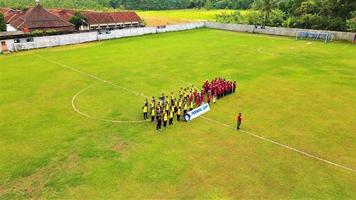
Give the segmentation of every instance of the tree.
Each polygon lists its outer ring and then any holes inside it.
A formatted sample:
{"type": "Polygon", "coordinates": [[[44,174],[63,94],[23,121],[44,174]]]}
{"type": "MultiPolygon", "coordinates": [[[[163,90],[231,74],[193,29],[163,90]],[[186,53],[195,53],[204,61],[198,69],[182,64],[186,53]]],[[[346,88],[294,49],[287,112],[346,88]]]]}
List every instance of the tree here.
{"type": "Polygon", "coordinates": [[[348,20],[347,21],[347,27],[349,31],[356,31],[356,17],[353,18],[348,20]]]}
{"type": "Polygon", "coordinates": [[[109,4],[110,4],[111,7],[115,9],[119,7],[120,3],[120,0],[110,0],[109,4]]]}
{"type": "Polygon", "coordinates": [[[312,14],[316,14],[318,10],[317,9],[319,8],[315,1],[313,0],[307,0],[309,1],[305,1],[301,3],[300,7],[296,9],[296,12],[297,14],[303,16],[301,15],[312,14]]]}
{"type": "Polygon", "coordinates": [[[271,13],[273,9],[277,7],[277,1],[275,0],[256,0],[254,3],[254,7],[262,11],[264,15],[264,25],[269,19],[270,13],[271,13]]]}
{"type": "Polygon", "coordinates": [[[286,15],[282,10],[278,9],[273,9],[271,12],[270,16],[267,22],[267,25],[270,26],[282,26],[284,21],[285,21],[286,15]]]}
{"type": "Polygon", "coordinates": [[[252,10],[250,11],[245,14],[246,22],[247,24],[260,25],[263,23],[263,15],[260,11],[252,10]]]}
{"type": "Polygon", "coordinates": [[[5,32],[7,30],[6,25],[5,18],[4,20],[4,16],[1,12],[0,15],[0,32],[5,32]]]}
{"type": "Polygon", "coordinates": [[[75,12],[74,16],[69,20],[71,24],[72,23],[74,25],[77,30],[79,30],[82,25],[84,24],[86,19],[82,16],[80,12],[75,12]]]}
{"type": "Polygon", "coordinates": [[[213,8],[212,1],[210,0],[206,0],[205,5],[205,9],[209,10],[209,9],[213,8]]]}
{"type": "Polygon", "coordinates": [[[350,31],[356,31],[356,10],[350,13],[351,17],[351,18],[347,20],[347,29],[350,31]]]}

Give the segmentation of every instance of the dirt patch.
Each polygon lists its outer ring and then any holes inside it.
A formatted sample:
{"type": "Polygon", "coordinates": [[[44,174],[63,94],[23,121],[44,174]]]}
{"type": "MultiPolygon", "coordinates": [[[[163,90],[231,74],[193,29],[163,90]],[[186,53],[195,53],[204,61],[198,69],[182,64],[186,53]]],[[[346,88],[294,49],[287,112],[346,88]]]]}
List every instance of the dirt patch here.
{"type": "Polygon", "coordinates": [[[79,156],[73,153],[66,158],[64,162],[58,162],[54,161],[48,166],[44,168],[41,168],[37,170],[32,174],[28,176],[20,178],[10,182],[3,184],[5,185],[0,185],[0,200],[2,196],[9,196],[17,198],[22,198],[39,199],[44,190],[46,190],[46,186],[52,178],[63,172],[75,170],[78,166],[79,160],[79,156]]]}
{"type": "Polygon", "coordinates": [[[182,23],[190,22],[192,20],[181,20],[165,17],[143,17],[146,23],[146,26],[153,26],[168,25],[172,25],[182,23]]]}
{"type": "Polygon", "coordinates": [[[129,145],[127,143],[123,142],[122,143],[118,143],[114,145],[113,145],[111,149],[116,152],[121,152],[129,145]]]}

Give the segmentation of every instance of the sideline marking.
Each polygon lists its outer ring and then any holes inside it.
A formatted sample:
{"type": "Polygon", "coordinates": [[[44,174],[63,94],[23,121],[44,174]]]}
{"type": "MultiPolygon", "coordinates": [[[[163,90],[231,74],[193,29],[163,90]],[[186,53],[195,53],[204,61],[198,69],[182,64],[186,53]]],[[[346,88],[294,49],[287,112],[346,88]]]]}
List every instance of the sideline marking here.
{"type": "Polygon", "coordinates": [[[129,121],[119,120],[111,119],[99,118],[91,116],[83,112],[82,112],[76,107],[75,102],[78,96],[89,89],[101,84],[103,84],[106,82],[102,82],[100,83],[92,84],[81,90],[73,96],[72,101],[72,107],[74,111],[83,116],[90,119],[102,121],[106,122],[119,123],[140,123],[149,122],[146,120],[133,120],[129,121]]]}
{"type": "MultiPolygon", "coordinates": [[[[349,171],[356,173],[356,170],[349,167],[344,166],[340,164],[335,163],[319,157],[313,155],[303,151],[275,141],[261,136],[255,134],[247,131],[241,130],[239,131],[248,134],[252,136],[260,139],[274,144],[288,149],[294,151],[298,153],[306,156],[323,162],[328,164],[333,165],[337,167],[342,168],[349,171]]],[[[235,130],[235,128],[234,127],[212,119],[203,116],[199,116],[204,119],[215,123],[235,130]]]]}
{"type": "Polygon", "coordinates": [[[149,97],[145,95],[144,94],[125,87],[120,86],[120,85],[115,83],[111,81],[105,80],[99,77],[89,73],[85,72],[64,64],[47,58],[37,54],[34,55],[44,60],[62,67],[73,71],[94,79],[108,84],[119,88],[124,90],[128,92],[136,95],[137,96],[141,96],[147,98],[149,97]]]}
{"type": "Polygon", "coordinates": [[[131,89],[126,88],[119,85],[113,82],[105,80],[92,74],[82,71],[72,67],[56,61],[49,59],[37,54],[34,55],[46,61],[57,65],[61,67],[81,74],[94,79],[98,81],[100,81],[100,83],[92,84],[81,90],[73,96],[72,101],[72,107],[75,112],[87,118],[106,122],[117,123],[139,123],[148,122],[144,120],[125,121],[121,120],[107,119],[94,117],[80,111],[75,105],[75,101],[78,96],[82,93],[91,88],[97,85],[105,83],[124,90],[137,96],[141,96],[145,98],[149,98],[147,96],[142,93],[140,93],[131,89]]]}
{"type": "MultiPolygon", "coordinates": [[[[296,152],[303,155],[323,162],[343,169],[356,173],[356,170],[327,160],[302,151],[281,143],[263,137],[247,131],[240,130],[240,132],[242,132],[250,135],[257,138],[285,148],[296,152]]],[[[50,62],[71,70],[93,78],[102,82],[102,84],[105,83],[118,87],[139,96],[144,96],[142,97],[149,98],[142,93],[139,93],[124,87],[118,85],[112,82],[108,81],[105,80],[93,75],[76,69],[58,62],[50,60],[42,56],[35,54],[39,57],[50,62]]],[[[94,118],[86,114],[81,112],[76,108],[74,103],[77,96],[83,92],[94,86],[99,84],[99,83],[88,86],[80,91],[73,97],[72,102],[72,106],[75,111],[83,116],[93,119],[107,122],[120,123],[138,123],[143,121],[127,121],[127,122],[112,120],[94,118]]],[[[233,127],[218,121],[202,116],[199,117],[201,118],[210,121],[235,130],[235,128],[233,127]]]]}

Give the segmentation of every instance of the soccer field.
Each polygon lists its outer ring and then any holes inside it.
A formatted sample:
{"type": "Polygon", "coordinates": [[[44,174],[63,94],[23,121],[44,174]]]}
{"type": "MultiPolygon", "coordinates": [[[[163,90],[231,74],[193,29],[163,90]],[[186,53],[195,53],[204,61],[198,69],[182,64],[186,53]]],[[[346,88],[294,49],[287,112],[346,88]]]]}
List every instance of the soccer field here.
{"type": "Polygon", "coordinates": [[[266,199],[356,199],[356,86],[356,46],[350,43],[334,42],[326,44],[316,41],[297,41],[293,38],[267,36],[206,29],[152,35],[22,52],[0,57],[0,199],[26,198],[95,199],[193,199],[221,198],[266,199]],[[120,123],[120,121],[133,121],[142,120],[142,106],[146,96],[157,96],[194,84],[200,87],[205,80],[216,77],[216,75],[238,81],[237,93],[218,101],[207,114],[188,123],[180,122],[158,133],[152,123],[120,123]],[[244,117],[242,131],[238,132],[233,129],[237,112],[242,112],[244,117]]]}

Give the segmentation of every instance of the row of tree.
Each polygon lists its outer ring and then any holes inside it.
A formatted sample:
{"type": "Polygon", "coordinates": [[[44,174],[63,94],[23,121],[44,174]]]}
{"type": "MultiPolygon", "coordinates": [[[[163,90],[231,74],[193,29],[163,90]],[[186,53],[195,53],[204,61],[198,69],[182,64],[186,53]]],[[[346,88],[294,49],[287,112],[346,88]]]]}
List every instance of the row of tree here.
{"type": "MultiPolygon", "coordinates": [[[[41,4],[42,4],[46,7],[76,8],[81,9],[100,9],[111,8],[115,9],[119,8],[128,9],[151,10],[173,9],[194,8],[221,9],[246,9],[250,7],[254,0],[59,0],[41,0],[41,4]]],[[[5,6],[16,8],[25,8],[34,4],[34,0],[0,0],[0,7],[5,6]]]]}
{"type": "Polygon", "coordinates": [[[356,0],[256,0],[252,2],[250,11],[242,14],[238,11],[231,14],[224,12],[217,16],[217,21],[228,23],[237,23],[261,25],[290,27],[312,29],[334,30],[341,31],[356,31],[356,0]]]}

